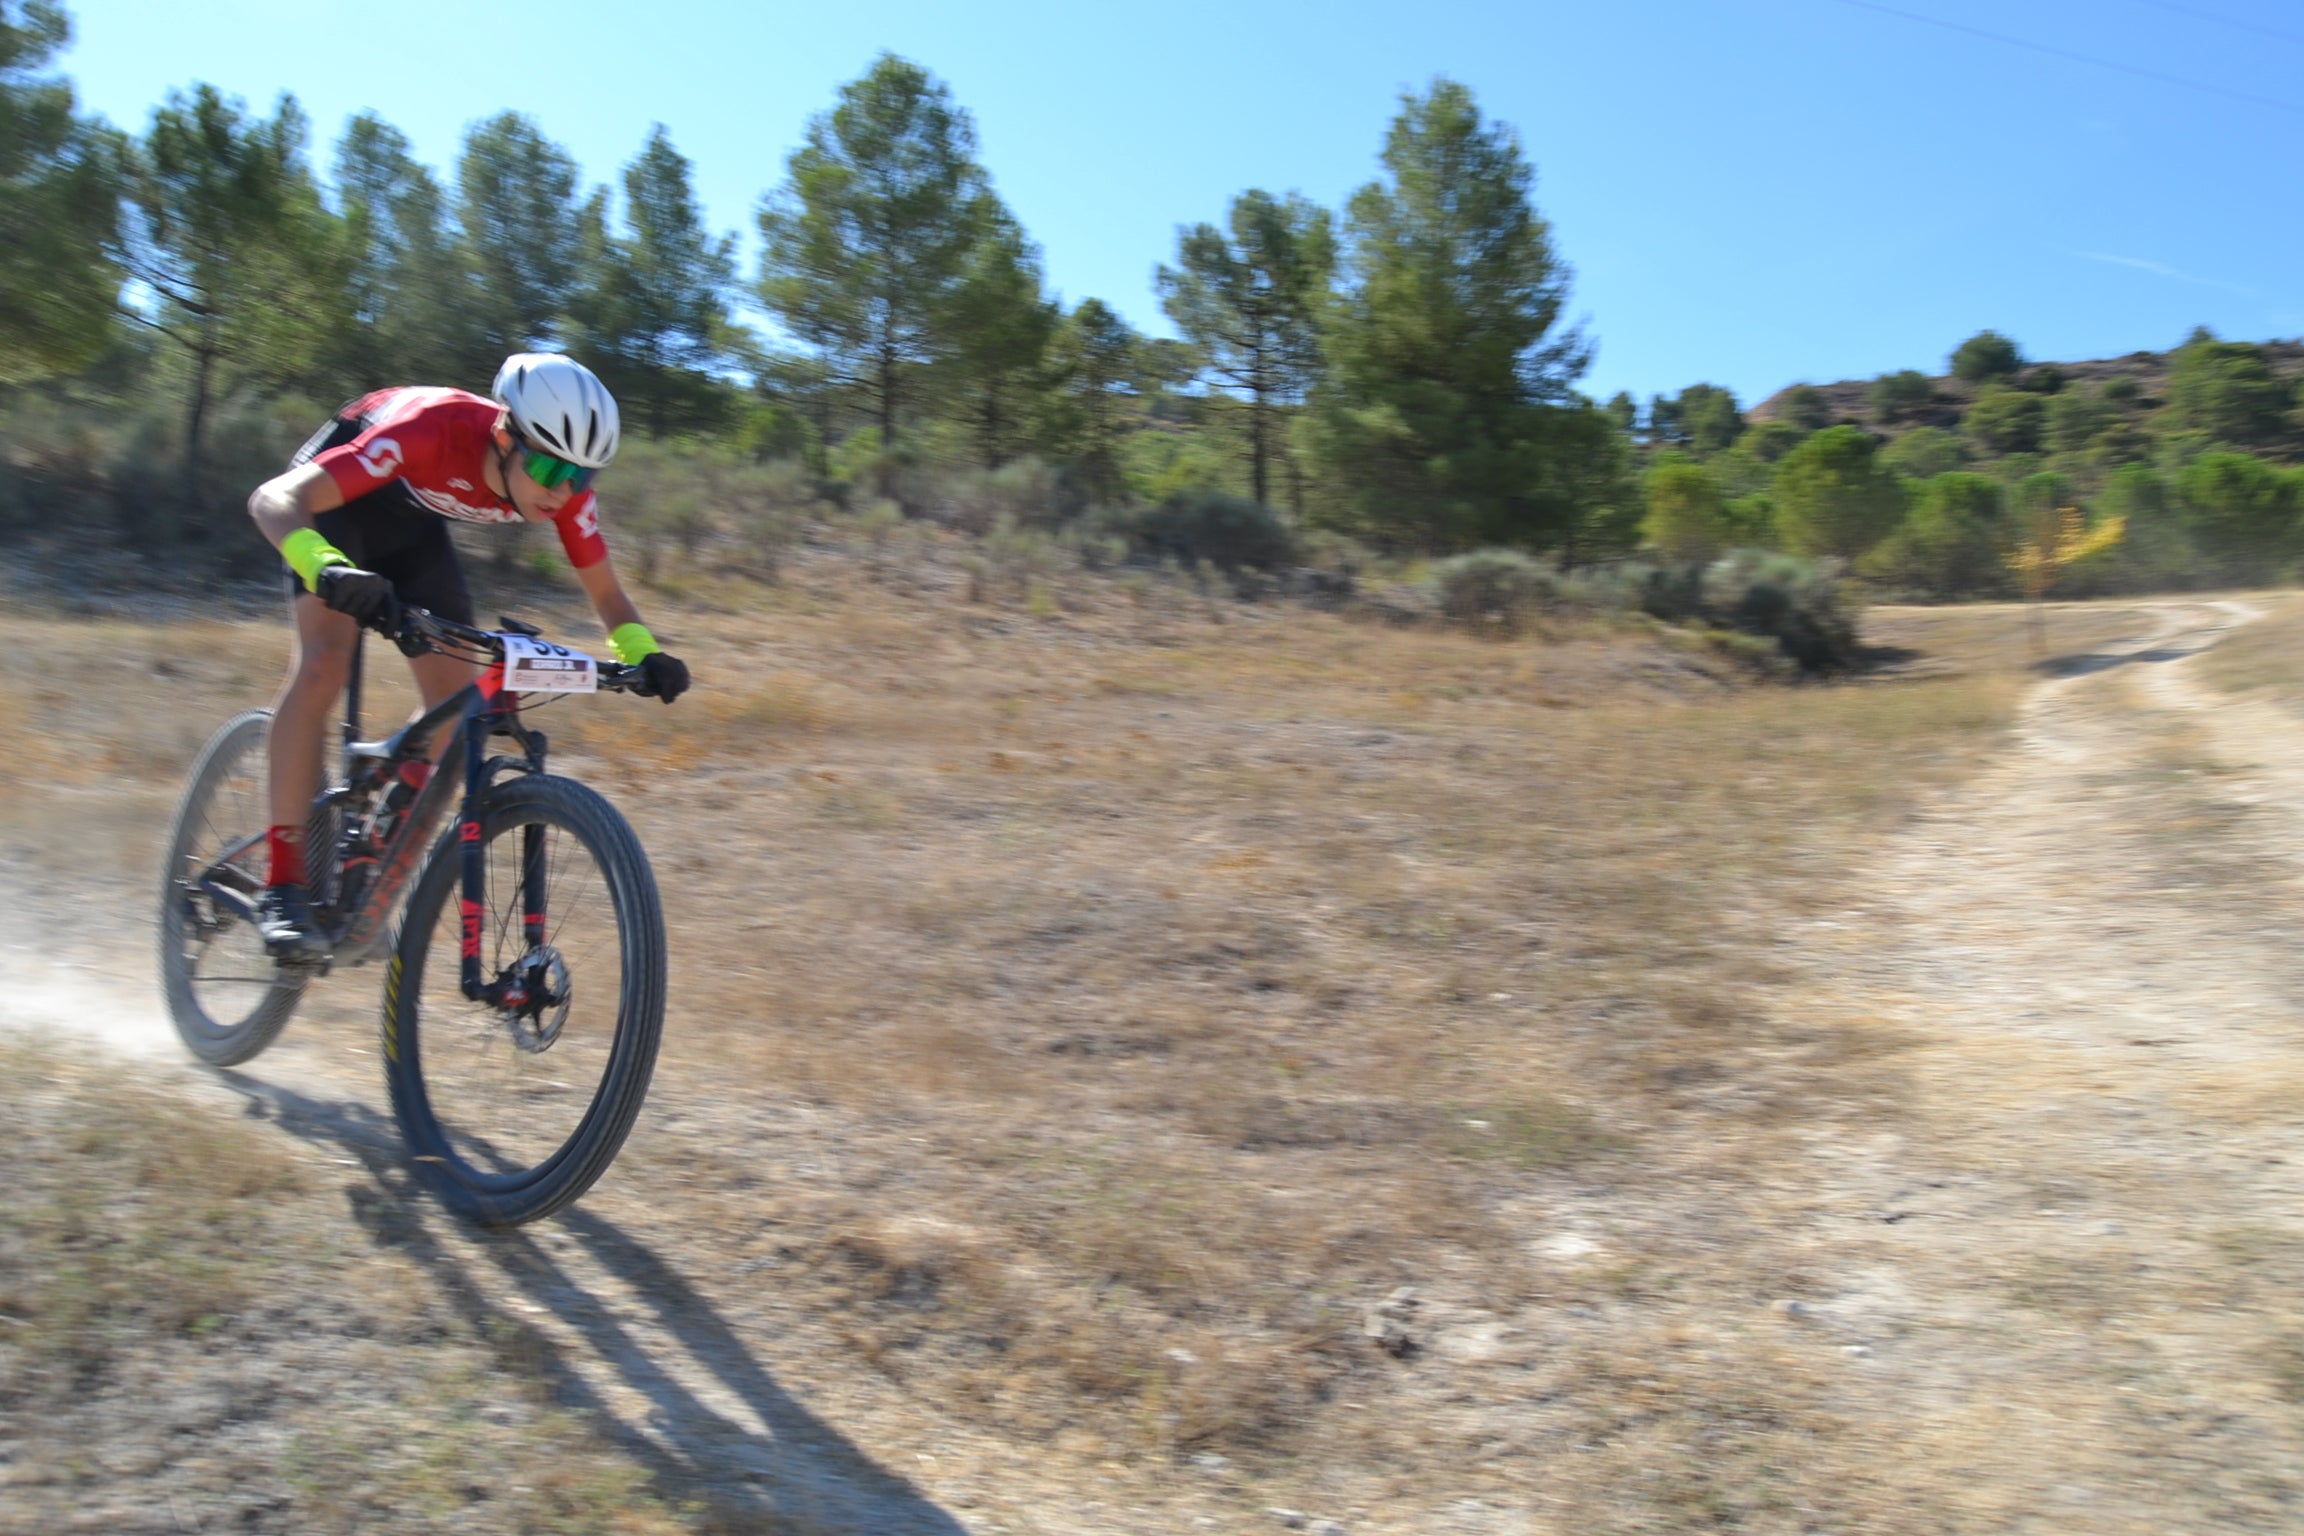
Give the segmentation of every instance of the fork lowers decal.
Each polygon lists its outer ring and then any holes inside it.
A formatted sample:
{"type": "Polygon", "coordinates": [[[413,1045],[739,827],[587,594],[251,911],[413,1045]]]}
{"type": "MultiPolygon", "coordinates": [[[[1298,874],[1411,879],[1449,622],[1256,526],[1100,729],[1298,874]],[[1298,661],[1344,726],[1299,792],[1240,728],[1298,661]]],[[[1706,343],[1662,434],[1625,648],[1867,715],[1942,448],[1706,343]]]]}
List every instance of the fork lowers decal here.
{"type": "Polygon", "coordinates": [[[391,958],[386,972],[385,999],[381,1032],[383,1050],[388,1063],[397,1064],[400,1060],[398,1019],[400,990],[404,963],[402,955],[396,951],[391,958]]]}
{"type": "Polygon", "coordinates": [[[482,920],[482,909],[480,903],[467,898],[460,902],[462,929],[462,957],[467,960],[477,961],[480,951],[482,920]]]}

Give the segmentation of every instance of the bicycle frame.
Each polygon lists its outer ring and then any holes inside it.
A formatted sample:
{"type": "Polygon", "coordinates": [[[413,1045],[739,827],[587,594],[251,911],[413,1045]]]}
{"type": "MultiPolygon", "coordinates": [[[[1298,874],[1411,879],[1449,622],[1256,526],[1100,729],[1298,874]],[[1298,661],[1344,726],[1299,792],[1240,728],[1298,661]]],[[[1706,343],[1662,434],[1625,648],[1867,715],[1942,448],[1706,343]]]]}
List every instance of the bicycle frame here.
{"type": "MultiPolygon", "coordinates": [[[[461,746],[463,791],[458,814],[461,863],[462,983],[465,994],[476,1001],[517,1004],[523,999],[496,995],[508,989],[483,977],[479,960],[486,860],[478,817],[480,798],[499,771],[543,772],[547,739],[519,722],[517,695],[504,690],[502,657],[483,668],[479,677],[383,741],[358,741],[360,659],[357,639],[344,724],[345,783],[315,802],[373,803],[394,780],[421,785],[374,858],[375,867],[356,909],[331,930],[328,968],[363,964],[385,947],[389,916],[434,839],[459,774],[434,770],[431,747],[439,730],[453,731],[450,747],[438,766],[444,770],[461,746]],[[485,756],[487,740],[499,734],[511,737],[521,748],[520,758],[485,756]]],[[[532,948],[542,943],[547,922],[542,828],[524,828],[522,873],[524,937],[532,948]]],[[[246,843],[226,850],[192,885],[253,923],[254,894],[229,866],[253,846],[246,843]]],[[[338,849],[313,852],[334,861],[338,849]]]]}

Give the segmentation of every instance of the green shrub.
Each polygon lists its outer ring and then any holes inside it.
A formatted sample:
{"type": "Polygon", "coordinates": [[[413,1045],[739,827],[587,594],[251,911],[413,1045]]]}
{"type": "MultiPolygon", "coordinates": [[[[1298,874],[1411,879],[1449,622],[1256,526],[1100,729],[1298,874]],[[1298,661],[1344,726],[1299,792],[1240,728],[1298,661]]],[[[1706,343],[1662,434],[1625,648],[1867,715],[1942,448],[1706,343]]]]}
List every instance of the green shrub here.
{"type": "Polygon", "coordinates": [[[1046,590],[1049,579],[1063,570],[1068,562],[1066,549],[1045,530],[1023,526],[1003,514],[982,539],[977,549],[992,585],[1005,588],[1027,599],[1035,590],[1046,590]]]}
{"type": "Polygon", "coordinates": [[[1701,588],[1704,612],[1731,628],[1775,639],[1783,653],[1805,672],[1821,674],[1843,671],[1858,660],[1857,612],[1843,589],[1839,562],[1742,549],[1721,558],[1705,569],[1701,588]]]}
{"type": "Polygon", "coordinates": [[[972,468],[950,473],[920,475],[917,490],[921,510],[941,522],[966,532],[983,535],[1004,518],[1026,527],[1053,529],[1081,509],[1076,495],[1058,471],[1035,457],[1024,457],[992,470],[972,468]]]}
{"type": "Polygon", "coordinates": [[[1803,383],[1793,387],[1784,395],[1779,418],[1806,432],[1818,431],[1831,424],[1831,412],[1827,399],[1818,387],[1803,383]]]}
{"type": "Polygon", "coordinates": [[[1891,532],[1903,513],[1903,491],[1895,475],[1878,461],[1875,440],[1863,429],[1848,424],[1816,433],[1776,465],[1773,487],[1778,529],[1788,549],[1797,554],[1850,558],[1865,552],[1891,532]]]}
{"type": "Polygon", "coordinates": [[[1880,452],[1880,460],[1886,466],[1906,478],[1923,480],[1958,470],[1968,457],[1957,436],[1940,428],[1923,426],[1911,429],[1892,439],[1880,452]]]}
{"type": "Polygon", "coordinates": [[[1934,399],[1933,381],[1916,370],[1907,369],[1878,377],[1871,386],[1869,400],[1875,420],[1891,424],[1916,410],[1925,409],[1934,399]]]}
{"type": "Polygon", "coordinates": [[[1658,443],[1684,447],[1701,457],[1729,448],[1745,430],[1745,423],[1733,391],[1701,382],[1684,389],[1670,401],[1659,397],[1651,408],[1649,429],[1658,443]]]}
{"type": "Polygon", "coordinates": [[[1984,475],[1945,472],[1922,483],[1914,503],[1895,533],[1865,557],[1862,572],[1905,590],[1946,598],[1998,592],[2006,585],[2001,553],[2010,538],[2003,487],[1984,475]]]}
{"type": "Polygon", "coordinates": [[[1270,571],[1290,563],[1296,544],[1291,530],[1276,512],[1245,497],[1209,490],[1189,490],[1176,493],[1159,503],[1118,517],[1131,541],[1154,559],[1172,557],[1189,567],[1205,560],[1230,573],[1246,568],[1270,571]]]}
{"type": "Polygon", "coordinates": [[[2286,559],[2296,551],[2300,475],[2282,471],[2250,454],[2211,451],[2194,460],[2176,477],[2175,489],[2191,530],[2201,546],[2224,561],[2233,574],[2264,576],[2263,563],[2286,559]]]}
{"type": "Polygon", "coordinates": [[[2070,389],[2056,395],[2048,402],[2045,413],[2045,441],[2050,451],[2063,453],[2084,450],[2114,419],[2114,412],[2098,393],[2082,389],[2070,389]]]}
{"type": "Polygon", "coordinates": [[[1962,428],[1989,452],[1996,454],[2032,453],[2039,450],[2047,403],[2039,396],[1999,385],[1990,385],[1980,392],[1963,417],[1962,428]]]}
{"type": "Polygon", "coordinates": [[[1775,420],[1754,425],[1737,444],[1762,464],[1775,464],[1805,440],[1811,430],[1787,420],[1775,420]]]}
{"type": "Polygon", "coordinates": [[[2025,364],[2020,350],[2012,340],[1994,331],[1984,330],[1967,339],[1953,353],[1950,362],[1951,370],[1956,378],[1973,383],[2010,376],[2019,371],[2025,364]]]}
{"type": "Polygon", "coordinates": [[[1446,617],[1481,632],[1516,633],[1532,616],[1558,599],[1560,586],[1557,574],[1516,550],[1484,548],[1438,562],[1431,574],[1437,605],[1446,617]]]}
{"type": "Polygon", "coordinates": [[[2099,516],[2122,516],[2126,525],[2122,543],[2113,551],[2121,585],[2135,590],[2195,585],[2202,573],[2201,559],[2166,478],[2146,464],[2129,464],[2114,473],[2094,505],[2099,516]]]}
{"type": "Polygon", "coordinates": [[[2261,444],[2279,438],[2286,430],[2290,396],[2288,387],[2276,377],[2262,348],[2249,344],[2221,342],[2203,334],[2178,350],[2172,371],[2169,400],[2171,414],[2178,426],[2204,433],[2215,440],[2237,444],[2261,444]]]}
{"type": "Polygon", "coordinates": [[[1734,542],[1725,501],[1718,483],[1703,465],[1668,453],[1650,468],[1642,483],[1646,510],[1642,524],[1643,540],[1667,560],[1677,562],[1706,562],[1734,542]]]}
{"type": "Polygon", "coordinates": [[[808,517],[829,511],[825,488],[797,459],[758,464],[735,446],[642,438],[628,441],[600,483],[604,527],[613,542],[631,541],[641,579],[655,581],[674,557],[691,566],[731,565],[752,576],[773,581],[808,517]]]}
{"type": "Polygon", "coordinates": [[[2153,459],[2158,445],[2152,434],[2132,419],[2115,416],[2106,423],[2089,442],[2086,450],[2090,458],[2104,468],[2116,468],[2126,465],[2147,463],[2153,459]]]}

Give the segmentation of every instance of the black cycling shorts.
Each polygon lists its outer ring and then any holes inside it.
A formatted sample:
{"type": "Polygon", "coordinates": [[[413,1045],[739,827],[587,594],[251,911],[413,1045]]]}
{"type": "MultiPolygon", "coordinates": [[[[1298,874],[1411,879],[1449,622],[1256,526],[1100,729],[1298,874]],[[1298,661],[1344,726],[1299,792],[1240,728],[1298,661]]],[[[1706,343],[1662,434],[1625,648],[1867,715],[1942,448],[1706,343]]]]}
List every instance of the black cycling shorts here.
{"type": "MultiPolygon", "coordinates": [[[[387,577],[402,600],[464,625],[474,624],[474,607],[462,566],[449,533],[447,520],[418,500],[403,483],[396,481],[313,518],[319,534],[361,568],[387,577]]],[[[320,453],[354,440],[366,426],[362,421],[335,417],[300,448],[291,460],[291,467],[304,465],[320,453]]],[[[309,591],[293,568],[284,567],[291,597],[309,591]]]]}

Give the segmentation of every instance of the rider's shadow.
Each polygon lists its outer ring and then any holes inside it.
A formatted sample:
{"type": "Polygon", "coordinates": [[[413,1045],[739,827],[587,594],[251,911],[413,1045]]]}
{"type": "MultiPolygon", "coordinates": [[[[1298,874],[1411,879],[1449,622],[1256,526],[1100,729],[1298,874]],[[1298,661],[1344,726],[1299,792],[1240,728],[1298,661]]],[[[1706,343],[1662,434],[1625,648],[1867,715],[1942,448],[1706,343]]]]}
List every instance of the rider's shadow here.
{"type": "Polygon", "coordinates": [[[497,1305],[475,1281],[470,1260],[441,1241],[435,1226],[451,1220],[408,1178],[392,1124],[360,1104],[324,1101],[227,1069],[218,1076],[248,1099],[250,1113],[274,1119],[284,1130],[359,1158],[376,1183],[351,1189],[353,1217],[379,1243],[397,1247],[431,1273],[447,1303],[521,1370],[546,1382],[559,1406],[584,1411],[602,1434],[651,1475],[656,1493],[672,1505],[703,1503],[712,1529],[734,1532],[854,1532],[885,1536],[965,1536],[965,1527],[903,1479],[883,1468],[786,1393],[692,1284],[613,1222],[579,1209],[556,1220],[595,1263],[632,1289],[710,1385],[683,1380],[615,1315],[615,1304],[587,1289],[527,1231],[463,1229],[472,1247],[515,1283],[522,1298],[551,1312],[650,1407],[643,1426],[605,1400],[552,1335],[497,1305]]]}

